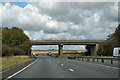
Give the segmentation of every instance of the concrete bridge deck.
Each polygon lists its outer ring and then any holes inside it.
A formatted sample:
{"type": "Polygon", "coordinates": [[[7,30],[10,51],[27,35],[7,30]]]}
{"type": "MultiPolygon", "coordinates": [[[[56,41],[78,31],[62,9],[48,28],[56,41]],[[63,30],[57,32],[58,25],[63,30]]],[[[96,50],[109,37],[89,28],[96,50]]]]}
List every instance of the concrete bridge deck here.
{"type": "Polygon", "coordinates": [[[99,44],[107,42],[104,40],[38,40],[40,41],[36,40],[34,40],[30,42],[34,45],[57,45],[61,44],[66,45],[85,45],[92,44],[90,45],[94,44],[93,45],[101,43],[99,44]]]}
{"type": "Polygon", "coordinates": [[[97,50],[99,46],[99,44],[104,44],[107,42],[104,40],[34,40],[30,42],[32,43],[30,44],[35,45],[58,45],[59,49],[59,55],[62,56],[63,52],[63,45],[89,45],[90,49],[89,48],[90,54],[90,55],[95,56],[97,55],[97,50]]]}

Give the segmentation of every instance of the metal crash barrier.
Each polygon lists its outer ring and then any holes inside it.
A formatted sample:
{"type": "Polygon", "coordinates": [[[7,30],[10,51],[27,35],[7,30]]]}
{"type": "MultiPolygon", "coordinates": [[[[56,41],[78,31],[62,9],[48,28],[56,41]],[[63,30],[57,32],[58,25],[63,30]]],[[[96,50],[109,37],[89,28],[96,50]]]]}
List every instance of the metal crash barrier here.
{"type": "Polygon", "coordinates": [[[79,60],[84,61],[88,61],[86,62],[90,61],[95,62],[99,62],[104,63],[106,61],[104,60],[110,61],[110,62],[112,65],[114,61],[119,61],[120,63],[120,57],[115,57],[111,58],[105,57],[92,57],[88,56],[90,57],[86,56],[68,56],[68,59],[79,60]]]}

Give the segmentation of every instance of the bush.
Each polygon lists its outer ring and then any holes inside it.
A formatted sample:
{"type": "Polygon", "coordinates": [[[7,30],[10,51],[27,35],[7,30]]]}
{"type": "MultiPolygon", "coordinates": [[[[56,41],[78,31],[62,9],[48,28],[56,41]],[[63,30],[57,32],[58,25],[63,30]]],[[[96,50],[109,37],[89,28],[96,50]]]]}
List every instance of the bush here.
{"type": "Polygon", "coordinates": [[[8,56],[8,57],[12,55],[12,52],[11,47],[10,47],[7,45],[2,45],[2,56],[8,56]]]}
{"type": "Polygon", "coordinates": [[[26,35],[22,29],[15,27],[10,28],[6,27],[5,27],[3,28],[2,29],[2,44],[4,45],[8,45],[8,46],[4,46],[2,47],[6,47],[8,48],[3,48],[4,51],[3,54],[4,56],[9,55],[8,53],[12,54],[10,52],[10,49],[11,48],[13,50],[11,50],[14,55],[28,55],[29,54],[30,56],[30,50],[32,45],[30,43],[29,37],[26,35]],[[9,49],[9,50],[5,50],[8,49],[9,49]],[[8,47],[9,45],[10,47],[8,47]],[[5,52],[6,51],[6,54],[5,52]]]}
{"type": "Polygon", "coordinates": [[[100,55],[105,56],[113,56],[113,50],[115,46],[115,44],[111,42],[106,43],[108,44],[100,45],[97,51],[97,55],[102,56],[100,55]]]}
{"type": "Polygon", "coordinates": [[[12,49],[13,55],[16,55],[14,56],[19,55],[25,55],[25,51],[21,49],[18,47],[13,47],[12,49]]]}

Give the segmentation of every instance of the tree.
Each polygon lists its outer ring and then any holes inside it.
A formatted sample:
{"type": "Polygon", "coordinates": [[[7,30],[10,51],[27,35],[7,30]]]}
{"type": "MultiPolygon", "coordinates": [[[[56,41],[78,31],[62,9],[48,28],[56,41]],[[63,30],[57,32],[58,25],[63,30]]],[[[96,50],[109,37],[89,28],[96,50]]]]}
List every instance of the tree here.
{"type": "Polygon", "coordinates": [[[2,55],[2,27],[0,27],[0,58],[2,55]]]}
{"type": "Polygon", "coordinates": [[[120,24],[119,24],[116,29],[114,33],[108,36],[109,37],[108,40],[110,41],[114,41],[114,44],[116,44],[116,46],[120,46],[120,24]]]}
{"type": "Polygon", "coordinates": [[[13,55],[12,52],[11,47],[10,47],[7,45],[2,45],[2,56],[8,56],[8,57],[12,55],[13,55]]]}
{"type": "Polygon", "coordinates": [[[14,46],[21,45],[24,41],[28,41],[30,39],[26,36],[28,35],[25,35],[23,31],[20,29],[16,27],[14,27],[11,29],[10,29],[7,27],[3,28],[3,32],[2,30],[3,36],[3,44],[8,44],[6,45],[14,46]]]}
{"type": "Polygon", "coordinates": [[[12,47],[12,51],[13,55],[16,55],[14,56],[19,55],[25,55],[25,51],[18,47],[12,47]]]}
{"type": "Polygon", "coordinates": [[[8,27],[6,27],[2,29],[2,44],[4,44],[9,45],[10,43],[10,38],[9,31],[8,27]]]}
{"type": "Polygon", "coordinates": [[[119,46],[120,48],[120,23],[115,30],[115,32],[108,36],[109,38],[107,40],[106,44],[102,45],[100,45],[100,47],[98,49],[97,54],[99,55],[108,56],[112,56],[113,55],[113,51],[114,47],[119,46]]]}
{"type": "Polygon", "coordinates": [[[13,49],[14,50],[13,54],[14,52],[14,55],[18,55],[19,53],[22,54],[26,54],[27,55],[30,51],[32,45],[30,43],[29,37],[26,35],[25,34],[22,29],[16,27],[12,27],[10,30],[8,27],[4,27],[2,31],[3,36],[2,37],[2,43],[3,45],[7,45],[13,49]],[[14,51],[18,50],[20,51],[18,53],[14,51]],[[16,50],[15,49],[16,47],[16,50]]]}
{"type": "Polygon", "coordinates": [[[113,49],[115,45],[113,44],[115,43],[109,42],[106,44],[104,44],[100,45],[97,51],[97,53],[100,57],[101,55],[104,56],[112,56],[113,54],[113,49]]]}
{"type": "Polygon", "coordinates": [[[24,50],[26,55],[30,55],[30,52],[32,44],[31,45],[30,41],[24,41],[26,42],[22,42],[24,43],[19,46],[19,47],[24,50]]]}
{"type": "Polygon", "coordinates": [[[115,34],[114,32],[113,36],[116,40],[117,46],[120,46],[120,23],[116,29],[115,34]]]}

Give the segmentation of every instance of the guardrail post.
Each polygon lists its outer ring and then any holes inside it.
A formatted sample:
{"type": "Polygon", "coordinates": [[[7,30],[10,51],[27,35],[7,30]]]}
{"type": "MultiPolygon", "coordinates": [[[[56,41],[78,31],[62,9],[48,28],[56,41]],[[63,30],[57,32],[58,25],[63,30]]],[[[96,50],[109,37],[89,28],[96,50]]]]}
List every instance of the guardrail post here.
{"type": "Polygon", "coordinates": [[[98,63],[98,58],[97,61],[98,63]]]}
{"type": "Polygon", "coordinates": [[[86,60],[89,61],[89,58],[86,60]]]}
{"type": "Polygon", "coordinates": [[[82,57],[82,62],[84,60],[82,57]]]}
{"type": "Polygon", "coordinates": [[[111,60],[111,64],[113,64],[113,60],[111,60]]]}
{"type": "Polygon", "coordinates": [[[102,63],[104,63],[104,59],[103,58],[101,59],[102,63]]]}
{"type": "Polygon", "coordinates": [[[93,57],[93,61],[94,63],[94,59],[93,57]]]}

